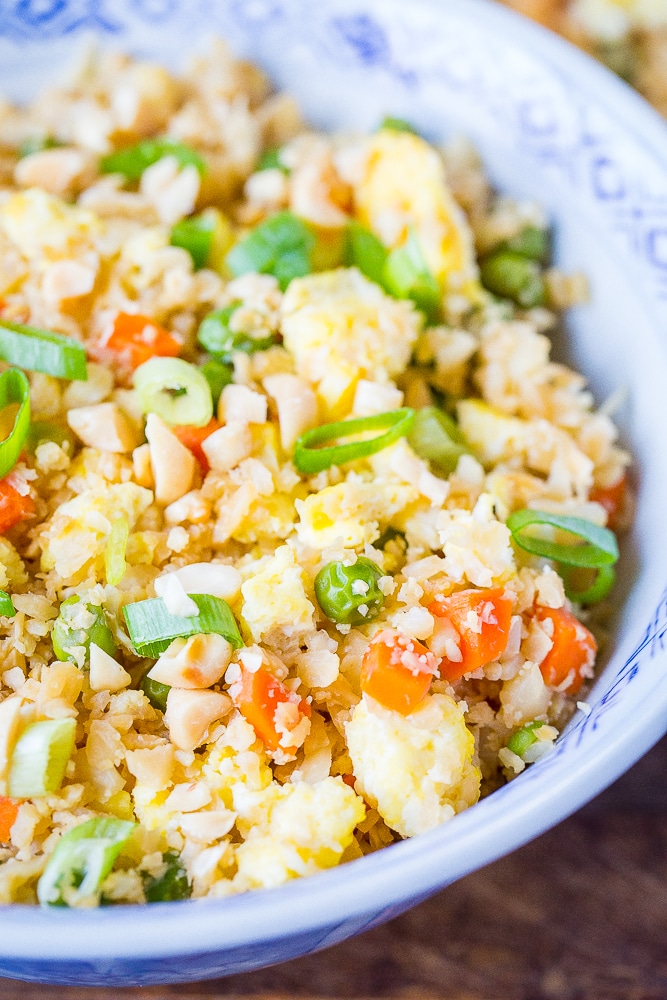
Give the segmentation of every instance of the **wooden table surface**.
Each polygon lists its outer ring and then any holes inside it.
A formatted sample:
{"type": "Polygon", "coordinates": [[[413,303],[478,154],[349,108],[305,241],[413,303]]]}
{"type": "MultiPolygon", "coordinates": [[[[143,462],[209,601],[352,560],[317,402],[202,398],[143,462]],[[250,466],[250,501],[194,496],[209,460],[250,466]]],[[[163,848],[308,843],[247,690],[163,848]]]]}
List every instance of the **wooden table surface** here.
{"type": "Polygon", "coordinates": [[[517,852],[464,879],[395,921],[324,952],[269,969],[213,981],[170,987],[127,989],[57,988],[0,980],[0,1000],[167,1000],[184,995],[190,1000],[218,997],[259,1000],[358,1000],[375,997],[391,1000],[667,1000],[667,738],[622,779],[576,815],[517,852]]]}

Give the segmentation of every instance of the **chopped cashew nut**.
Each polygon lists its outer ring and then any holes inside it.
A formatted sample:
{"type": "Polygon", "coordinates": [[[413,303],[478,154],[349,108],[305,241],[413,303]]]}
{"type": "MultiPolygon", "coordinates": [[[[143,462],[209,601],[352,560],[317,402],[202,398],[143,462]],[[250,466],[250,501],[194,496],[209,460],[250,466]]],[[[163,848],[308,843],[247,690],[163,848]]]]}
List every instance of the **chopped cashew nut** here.
{"type": "Polygon", "coordinates": [[[150,448],[151,464],[155,485],[155,496],[157,501],[164,504],[170,504],[184,496],[192,487],[196,466],[196,460],[192,452],[181,443],[160,417],[150,412],[147,417],[146,428],[146,435],[150,448]]]}
{"type": "Polygon", "coordinates": [[[148,676],[154,680],[172,687],[190,689],[202,689],[210,687],[222,678],[231,660],[232,650],[230,643],[221,636],[215,633],[195,635],[187,639],[177,638],[159,658],[150,671],[148,676]]]}
{"type": "Polygon", "coordinates": [[[131,683],[132,677],[118,662],[95,643],[90,642],[90,665],[89,678],[90,686],[93,691],[100,691],[107,690],[113,692],[121,690],[131,683]]]}
{"type": "Polygon", "coordinates": [[[67,421],[69,426],[86,446],[97,448],[103,451],[118,453],[128,453],[138,446],[140,438],[133,425],[116,403],[106,402],[93,405],[73,408],[67,412],[67,421]]]}
{"type": "Polygon", "coordinates": [[[224,472],[235,468],[240,462],[249,457],[252,451],[252,436],[247,422],[238,420],[232,420],[224,426],[215,431],[204,440],[201,446],[211,468],[217,472],[224,472]]]}
{"type": "Polygon", "coordinates": [[[287,452],[291,451],[298,437],[304,432],[317,425],[318,415],[317,397],[311,388],[300,378],[291,374],[285,373],[272,375],[265,378],[263,384],[266,391],[275,401],[278,415],[282,448],[287,452]]]}
{"type": "Polygon", "coordinates": [[[231,699],[226,695],[206,690],[190,690],[174,687],[169,691],[165,719],[171,741],[179,750],[194,750],[204,742],[210,725],[228,714],[232,708],[231,699]]]}
{"type": "Polygon", "coordinates": [[[233,421],[240,421],[246,423],[264,423],[267,419],[267,400],[265,396],[243,385],[229,384],[223,389],[218,406],[218,418],[227,425],[233,421]]]}
{"type": "Polygon", "coordinates": [[[205,563],[201,562],[188,565],[157,578],[155,585],[156,594],[161,595],[162,582],[173,576],[178,579],[187,593],[203,593],[229,601],[234,600],[240,592],[242,579],[240,572],[235,567],[221,563],[205,563]]]}

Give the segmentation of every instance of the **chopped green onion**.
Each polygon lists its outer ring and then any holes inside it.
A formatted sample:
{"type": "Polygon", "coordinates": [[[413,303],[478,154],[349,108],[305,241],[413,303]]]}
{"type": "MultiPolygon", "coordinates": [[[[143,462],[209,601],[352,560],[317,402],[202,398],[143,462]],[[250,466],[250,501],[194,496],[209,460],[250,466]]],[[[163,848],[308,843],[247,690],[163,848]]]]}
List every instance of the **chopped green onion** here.
{"type": "Polygon", "coordinates": [[[37,887],[37,896],[41,905],[69,906],[99,902],[99,896],[102,883],[111,871],[117,858],[136,826],[134,822],[120,820],[110,816],[92,818],[70,829],[61,838],[48,861],[37,887]]]}
{"type": "Polygon", "coordinates": [[[100,172],[104,174],[121,173],[130,181],[138,181],[146,169],[163,158],[169,156],[176,158],[180,167],[194,165],[201,175],[206,171],[205,161],[197,151],[186,145],[166,138],[144,139],[135,145],[104,156],[100,162],[100,172]]]}
{"type": "Polygon", "coordinates": [[[502,298],[510,299],[523,308],[532,308],[544,305],[546,300],[544,279],[540,265],[535,261],[515,252],[502,250],[493,253],[480,263],[480,275],[483,286],[489,291],[502,298]]]}
{"type": "Polygon", "coordinates": [[[347,227],[345,253],[345,265],[350,266],[355,266],[367,277],[378,284],[383,285],[384,281],[384,271],[388,255],[387,249],[373,232],[355,222],[350,222],[347,227]]]}
{"type": "Polygon", "coordinates": [[[379,127],[381,129],[386,129],[394,131],[412,133],[410,134],[419,135],[419,132],[407,121],[399,117],[390,116],[386,116],[381,123],[379,127]]]}
{"type": "Polygon", "coordinates": [[[142,679],[140,687],[153,708],[165,713],[167,705],[167,699],[171,686],[152,679],[147,672],[142,679]]]}
{"type": "Polygon", "coordinates": [[[220,396],[225,386],[233,382],[233,370],[231,366],[215,359],[212,359],[205,363],[200,369],[207,381],[211,391],[213,407],[216,411],[220,396]]]}
{"type": "Polygon", "coordinates": [[[398,298],[411,299],[420,310],[424,312],[430,322],[436,321],[441,311],[442,294],[435,277],[429,269],[418,241],[413,231],[411,231],[405,244],[391,251],[386,260],[384,271],[384,285],[391,294],[398,298]]]}
{"type": "Polygon", "coordinates": [[[186,249],[191,256],[196,270],[204,268],[207,264],[212,245],[215,225],[215,221],[212,216],[203,214],[179,220],[172,228],[170,236],[170,245],[186,249]]]}
{"type": "Polygon", "coordinates": [[[151,877],[145,874],[144,889],[147,903],[152,903],[174,901],[190,898],[192,890],[184,867],[179,854],[174,851],[168,851],[162,855],[165,866],[165,872],[160,877],[151,877]]]}
{"type": "Polygon", "coordinates": [[[206,594],[189,594],[199,609],[199,615],[190,617],[171,615],[161,598],[148,599],[124,606],[123,612],[135,651],[139,656],[158,658],[176,638],[187,638],[194,635],[216,633],[221,635],[236,649],[244,645],[235,618],[228,604],[222,599],[206,594]]]}
{"type": "Polygon", "coordinates": [[[311,255],[315,247],[315,237],[304,221],[289,211],[282,211],[259,225],[243,240],[234,246],[227,255],[226,262],[233,274],[237,276],[250,272],[272,274],[278,279],[280,287],[284,291],[292,279],[312,273],[311,255]]]}
{"type": "Polygon", "coordinates": [[[451,474],[455,469],[461,455],[471,454],[454,420],[442,410],[436,407],[426,407],[416,412],[414,422],[407,439],[416,453],[432,463],[445,475],[451,474]]]}
{"type": "Polygon", "coordinates": [[[255,338],[245,333],[232,331],[229,324],[232,316],[239,307],[240,303],[233,303],[228,306],[210,313],[206,316],[200,325],[197,336],[199,344],[212,354],[226,362],[230,361],[234,352],[239,351],[249,354],[268,349],[277,342],[273,335],[259,338],[255,338]]]}
{"type": "Polygon", "coordinates": [[[91,642],[95,644],[111,656],[116,655],[116,646],[113,635],[107,624],[104,608],[87,602],[83,608],[80,606],[81,598],[77,595],[73,595],[62,602],[52,630],[51,638],[54,654],[60,662],[71,662],[86,666],[89,662],[91,642]],[[82,646],[84,651],[83,664],[79,664],[80,656],[78,651],[82,646]]]}
{"type": "Polygon", "coordinates": [[[306,474],[317,473],[334,465],[338,465],[375,454],[409,433],[416,412],[408,407],[396,410],[361,418],[322,425],[306,432],[300,436],[296,443],[294,457],[294,463],[299,471],[306,474]],[[316,447],[329,442],[376,430],[386,430],[373,438],[325,447],[316,447]]]}
{"type": "Polygon", "coordinates": [[[213,404],[209,383],[197,367],[179,358],[165,357],[153,357],[138,367],[134,374],[134,384],[142,411],[146,413],[155,413],[170,425],[205,426],[210,420],[213,413],[213,404]]]}
{"type": "Polygon", "coordinates": [[[572,575],[567,566],[562,566],[560,572],[564,579],[566,596],[573,602],[583,605],[591,605],[602,601],[610,592],[615,582],[616,574],[612,566],[604,566],[597,569],[595,578],[591,584],[584,589],[578,589],[572,585],[572,575]]]}
{"type": "Polygon", "coordinates": [[[0,358],[23,369],[42,372],[56,377],[83,381],[87,380],[86,352],[82,344],[73,338],[50,331],[0,320],[0,358]]]}
{"type": "Polygon", "coordinates": [[[60,147],[64,144],[51,135],[39,135],[35,134],[24,139],[20,145],[18,151],[19,158],[23,158],[42,151],[60,147]]]}
{"type": "Polygon", "coordinates": [[[0,616],[9,618],[14,616],[16,612],[13,602],[10,596],[7,592],[0,590],[0,616]]]}
{"type": "Polygon", "coordinates": [[[281,147],[274,147],[264,151],[261,155],[256,169],[258,172],[269,169],[278,169],[287,175],[291,172],[289,168],[283,164],[280,158],[281,147]]]}
{"type": "Polygon", "coordinates": [[[612,565],[620,558],[616,538],[612,531],[581,518],[528,509],[524,509],[511,514],[506,522],[516,544],[528,552],[566,565],[598,569],[612,565]],[[532,525],[541,525],[550,526],[569,533],[581,543],[565,544],[551,541],[526,531],[532,525]]]}
{"type": "Polygon", "coordinates": [[[550,235],[548,230],[532,226],[527,226],[517,234],[509,239],[502,242],[495,250],[507,250],[543,264],[547,262],[550,252],[550,235]]]}
{"type": "Polygon", "coordinates": [[[545,724],[539,720],[526,725],[514,733],[507,744],[507,748],[513,753],[522,758],[528,748],[538,741],[535,735],[535,730],[540,728],[545,724]]]}
{"type": "Polygon", "coordinates": [[[129,523],[126,516],[120,516],[113,521],[107,542],[105,554],[105,568],[107,583],[116,587],[124,577],[126,570],[126,552],[129,535],[129,523]]]}
{"type": "Polygon", "coordinates": [[[17,368],[11,368],[0,374],[0,411],[11,404],[18,404],[18,409],[14,418],[12,429],[4,440],[0,441],[0,479],[9,473],[16,463],[22,450],[29,431],[31,410],[30,405],[30,386],[26,375],[17,368]]]}
{"type": "Polygon", "coordinates": [[[30,426],[25,444],[30,451],[34,453],[39,445],[46,442],[53,442],[66,450],[70,456],[74,453],[75,438],[70,429],[49,421],[33,421],[30,426]]]}
{"type": "Polygon", "coordinates": [[[74,718],[60,718],[52,720],[37,722],[28,726],[20,736],[15,746],[11,757],[8,782],[8,791],[10,796],[16,798],[33,798],[52,794],[59,790],[65,775],[65,770],[74,750],[75,744],[76,722],[74,718]]]}

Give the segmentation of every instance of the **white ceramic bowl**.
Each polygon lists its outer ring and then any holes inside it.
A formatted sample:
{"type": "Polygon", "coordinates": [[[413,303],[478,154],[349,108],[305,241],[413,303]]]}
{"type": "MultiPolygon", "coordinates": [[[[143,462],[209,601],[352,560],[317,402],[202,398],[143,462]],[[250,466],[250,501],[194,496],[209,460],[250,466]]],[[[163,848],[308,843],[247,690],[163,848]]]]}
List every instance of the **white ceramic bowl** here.
{"type": "Polygon", "coordinates": [[[139,908],[121,907],[82,912],[14,907],[0,909],[0,974],[55,983],[132,985],[193,980],[252,969],[317,950],[389,919],[460,877],[524,843],[577,809],[637,760],[667,729],[666,581],[667,405],[667,131],[661,120],[618,80],[558,39],[485,0],[231,0],[58,0],[39,2],[13,0],[0,5],[0,86],[10,98],[25,98],[62,70],[88,31],[98,34],[104,44],[178,64],[187,50],[202,48],[211,32],[226,36],[236,50],[253,57],[297,97],[316,125],[373,127],[387,113],[409,118],[431,138],[463,131],[476,142],[499,188],[543,201],[556,224],[558,261],[591,276],[593,301],[570,318],[570,358],[590,377],[599,400],[621,386],[630,390],[621,425],[634,455],[639,494],[636,527],[626,542],[621,580],[625,596],[609,661],[590,698],[591,713],[575,718],[553,752],[507,786],[442,828],[338,869],[276,889],[215,902],[185,902],[139,908]]]}

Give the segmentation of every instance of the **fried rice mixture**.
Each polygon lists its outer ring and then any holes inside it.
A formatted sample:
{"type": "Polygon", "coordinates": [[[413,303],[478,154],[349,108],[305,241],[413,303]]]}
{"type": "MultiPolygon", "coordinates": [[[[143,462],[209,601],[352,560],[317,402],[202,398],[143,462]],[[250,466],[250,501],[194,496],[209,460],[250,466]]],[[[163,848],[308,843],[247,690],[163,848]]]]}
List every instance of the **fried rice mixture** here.
{"type": "Polygon", "coordinates": [[[0,901],[74,906],[226,896],[323,870],[442,824],[548,751],[592,679],[617,533],[629,520],[628,461],[606,407],[598,410],[582,376],[549,356],[560,311],[586,298],[585,279],[549,268],[547,222],[539,208],[494,194],[475,152],[461,139],[439,149],[393,118],[367,136],[329,136],[307,131],[292,100],[220,44],[182,77],[119,55],[95,55],[68,84],[47,91],[28,108],[0,107],[0,331],[3,477],[0,481],[0,901]]]}

